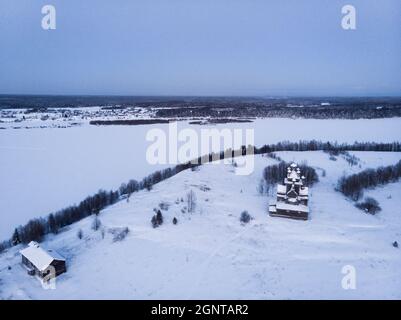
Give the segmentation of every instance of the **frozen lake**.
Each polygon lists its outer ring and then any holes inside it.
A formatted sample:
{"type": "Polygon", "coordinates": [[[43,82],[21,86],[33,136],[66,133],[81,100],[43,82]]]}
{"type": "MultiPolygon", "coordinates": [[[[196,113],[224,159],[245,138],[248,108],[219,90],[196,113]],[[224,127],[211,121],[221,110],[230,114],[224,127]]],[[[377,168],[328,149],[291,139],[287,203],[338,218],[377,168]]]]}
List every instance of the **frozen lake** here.
{"type": "MultiPolygon", "coordinates": [[[[160,128],[168,132],[168,125],[126,126],[84,126],[61,129],[52,128],[38,129],[12,129],[0,130],[0,239],[8,238],[16,226],[26,223],[30,218],[44,216],[51,212],[76,203],[102,188],[107,190],[118,186],[132,178],[139,179],[150,173],[168,165],[151,165],[145,160],[146,149],[152,143],[145,141],[146,134],[150,128],[160,128]]],[[[252,123],[238,123],[215,125],[214,128],[254,128],[256,146],[287,140],[292,141],[316,139],[343,142],[365,141],[386,142],[399,141],[401,136],[401,118],[361,120],[260,119],[252,123]]],[[[198,131],[212,126],[187,125],[187,122],[180,122],[179,128],[190,127],[198,131]]]]}

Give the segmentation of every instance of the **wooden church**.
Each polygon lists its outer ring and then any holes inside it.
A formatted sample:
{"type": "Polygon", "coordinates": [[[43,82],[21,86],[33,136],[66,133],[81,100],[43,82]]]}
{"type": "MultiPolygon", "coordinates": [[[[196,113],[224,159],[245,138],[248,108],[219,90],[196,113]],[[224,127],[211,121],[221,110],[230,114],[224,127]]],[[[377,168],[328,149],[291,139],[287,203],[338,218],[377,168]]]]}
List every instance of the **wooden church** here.
{"type": "Polygon", "coordinates": [[[269,205],[269,216],[290,218],[294,219],[307,220],[309,215],[308,200],[308,187],[303,186],[303,180],[305,179],[301,174],[299,167],[293,162],[287,169],[287,176],[284,180],[284,184],[278,184],[277,189],[277,197],[275,201],[269,205]]]}

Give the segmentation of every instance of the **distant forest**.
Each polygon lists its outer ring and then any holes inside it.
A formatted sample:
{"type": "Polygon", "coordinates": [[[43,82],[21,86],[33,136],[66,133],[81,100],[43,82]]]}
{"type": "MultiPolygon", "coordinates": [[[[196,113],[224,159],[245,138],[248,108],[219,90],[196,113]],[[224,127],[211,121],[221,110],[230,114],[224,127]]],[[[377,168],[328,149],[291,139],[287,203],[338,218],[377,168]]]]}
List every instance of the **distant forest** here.
{"type": "MultiPolygon", "coordinates": [[[[39,218],[31,219],[27,224],[16,228],[11,238],[0,243],[0,252],[12,246],[21,243],[28,243],[33,240],[36,241],[41,241],[45,235],[50,233],[57,234],[64,227],[70,225],[91,215],[98,215],[100,211],[124,198],[129,197],[134,193],[144,189],[151,190],[154,185],[175,175],[187,169],[194,168],[210,161],[221,159],[227,159],[248,154],[252,152],[256,154],[267,154],[278,151],[315,151],[320,150],[333,152],[352,151],[378,151],[401,152],[401,142],[387,143],[366,143],[342,144],[318,141],[314,141],[287,142],[265,145],[259,148],[252,146],[243,146],[237,150],[226,150],[219,153],[212,153],[198,158],[197,161],[192,161],[162,170],[157,171],[147,176],[140,181],[132,180],[122,184],[118,190],[112,190],[108,191],[102,190],[95,194],[87,197],[77,205],[73,205],[50,214],[45,218],[39,218]]],[[[317,181],[317,176],[314,171],[310,173],[310,183],[317,181]]],[[[399,163],[394,171],[399,177],[401,165],[399,163]]],[[[394,175],[390,175],[389,179],[393,179],[394,175]]],[[[387,170],[384,175],[387,180],[387,170]]]]}
{"type": "Polygon", "coordinates": [[[247,97],[158,97],[132,96],[58,96],[0,95],[0,108],[23,108],[34,109],[39,112],[48,108],[67,108],[99,106],[105,108],[126,108],[130,107],[157,108],[155,117],[176,118],[211,117],[215,118],[228,117],[283,117],[288,118],[295,117],[321,119],[334,118],[348,119],[401,117],[401,97],[356,97],[350,98],[328,97],[303,97],[281,98],[247,97]]]}

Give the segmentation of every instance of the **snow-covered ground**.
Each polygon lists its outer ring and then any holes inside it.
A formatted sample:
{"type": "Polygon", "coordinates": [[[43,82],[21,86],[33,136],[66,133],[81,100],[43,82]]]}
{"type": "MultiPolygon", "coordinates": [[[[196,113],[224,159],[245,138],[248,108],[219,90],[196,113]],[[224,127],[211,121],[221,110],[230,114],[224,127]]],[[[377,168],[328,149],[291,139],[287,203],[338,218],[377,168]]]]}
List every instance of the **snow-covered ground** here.
{"type": "MultiPolygon", "coordinates": [[[[96,192],[101,188],[109,190],[132,178],[138,179],[167,165],[150,165],[145,158],[146,150],[151,143],[145,140],[147,131],[156,127],[168,132],[168,126],[164,124],[139,126],[90,126],[87,119],[78,126],[60,129],[64,122],[61,111],[56,120],[44,120],[36,119],[26,120],[29,126],[40,127],[42,122],[53,121],[54,126],[41,129],[5,129],[0,131],[0,240],[8,238],[16,226],[26,223],[30,218],[46,215],[51,212],[78,202],[87,196],[96,192]]],[[[254,128],[255,145],[259,146],[268,143],[273,143],[286,140],[293,141],[314,139],[343,142],[366,141],[387,142],[398,141],[401,135],[401,118],[345,120],[281,119],[258,119],[251,123],[231,123],[212,126],[189,125],[187,121],[179,121],[179,129],[191,128],[197,131],[209,128],[225,129],[254,128]]],[[[145,111],[139,109],[138,114],[142,117],[149,117],[145,111]]],[[[79,118],[89,110],[83,108],[79,110],[79,118]]],[[[93,108],[89,112],[96,114],[99,109],[93,108]]],[[[79,121],[74,116],[70,116],[71,121],[79,121]]],[[[14,127],[15,123],[11,122],[7,124],[14,127]]],[[[24,115],[15,116],[19,119],[24,115]]],[[[24,125],[23,121],[17,125],[24,125]]]]}
{"type": "Polygon", "coordinates": [[[397,163],[401,157],[401,153],[361,152],[352,153],[361,159],[359,166],[350,167],[340,155],[336,161],[329,160],[328,154],[321,152],[278,152],[279,156],[288,161],[306,162],[318,170],[320,181],[312,187],[310,200],[311,220],[299,221],[269,217],[267,213],[268,196],[259,194],[257,188],[264,167],[277,161],[263,156],[255,156],[255,172],[248,176],[235,175],[235,166],[228,164],[207,164],[194,171],[188,170],[158,184],[150,191],[142,191],[133,195],[128,203],[124,200],[102,211],[99,216],[104,227],[108,230],[119,227],[129,227],[130,231],[124,241],[114,242],[109,231],[102,240],[101,232],[91,230],[92,216],[67,228],[57,235],[48,237],[42,245],[57,250],[67,258],[68,272],[58,277],[56,290],[44,290],[36,279],[29,276],[21,265],[18,251],[22,246],[14,247],[0,256],[0,299],[82,299],[105,298],[140,299],[200,299],[204,298],[239,299],[298,299],[302,298],[353,299],[368,298],[401,299],[401,249],[391,246],[394,241],[401,243],[401,181],[365,192],[378,200],[383,210],[375,216],[368,215],[356,208],[352,202],[334,190],[335,183],[342,174],[351,174],[367,168],[397,163]],[[348,264],[356,269],[356,290],[342,289],[342,268],[348,264]],[[154,230],[150,223],[154,208],[162,201],[170,203],[169,209],[163,212],[164,224],[154,230]],[[181,200],[191,188],[197,195],[197,206],[195,214],[182,213],[181,209],[187,204],[181,200]],[[244,209],[254,217],[248,225],[241,225],[238,218],[244,209]],[[78,229],[83,229],[84,238],[80,240],[77,236],[78,229]],[[177,217],[178,225],[172,223],[173,217],[177,217]]]}

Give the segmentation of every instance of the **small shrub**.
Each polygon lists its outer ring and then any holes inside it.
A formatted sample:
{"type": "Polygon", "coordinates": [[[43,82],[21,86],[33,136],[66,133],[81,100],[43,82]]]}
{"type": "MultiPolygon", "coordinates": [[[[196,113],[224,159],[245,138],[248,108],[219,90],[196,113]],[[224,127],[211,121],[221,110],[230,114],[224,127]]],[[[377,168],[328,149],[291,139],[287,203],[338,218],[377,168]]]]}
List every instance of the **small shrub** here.
{"type": "Polygon", "coordinates": [[[398,242],[396,241],[394,241],[392,245],[394,246],[392,247],[398,248],[398,242]]]}
{"type": "Polygon", "coordinates": [[[248,212],[249,211],[243,211],[240,216],[240,222],[246,224],[244,223],[249,223],[252,218],[248,212]]]}
{"type": "Polygon", "coordinates": [[[153,227],[154,228],[158,227],[163,224],[163,216],[160,210],[158,210],[156,215],[153,216],[151,220],[151,223],[153,227]]]}
{"type": "Polygon", "coordinates": [[[158,226],[156,218],[156,215],[154,215],[153,217],[152,215],[151,223],[153,228],[159,227],[158,226]]]}
{"type": "Polygon", "coordinates": [[[378,202],[374,198],[368,197],[363,200],[365,201],[356,204],[356,207],[368,213],[373,215],[381,211],[381,207],[380,207],[378,202]]]}
{"type": "Polygon", "coordinates": [[[174,217],[172,223],[173,221],[174,226],[175,225],[179,222],[178,221],[176,217],[174,217]]]}
{"type": "Polygon", "coordinates": [[[123,227],[125,228],[114,229],[113,236],[113,242],[116,242],[124,240],[126,236],[127,236],[129,232],[129,228],[127,227],[123,227]]]}
{"type": "Polygon", "coordinates": [[[169,208],[170,204],[166,202],[162,201],[164,202],[159,203],[159,206],[161,210],[163,210],[167,211],[169,208]]]}

